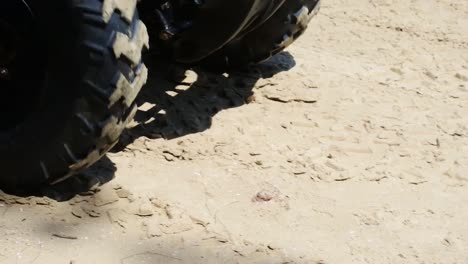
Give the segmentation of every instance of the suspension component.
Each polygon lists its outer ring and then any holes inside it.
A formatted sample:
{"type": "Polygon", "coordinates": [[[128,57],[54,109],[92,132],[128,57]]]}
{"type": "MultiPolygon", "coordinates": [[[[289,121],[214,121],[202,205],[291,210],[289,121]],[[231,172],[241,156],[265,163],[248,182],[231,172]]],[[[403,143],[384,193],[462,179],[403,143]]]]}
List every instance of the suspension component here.
{"type": "Polygon", "coordinates": [[[146,0],[141,2],[140,7],[142,17],[149,26],[153,28],[153,37],[156,37],[160,41],[167,42],[173,39],[178,34],[185,31],[192,25],[193,17],[196,16],[197,10],[204,2],[203,0],[172,0],[152,1],[146,0]]]}

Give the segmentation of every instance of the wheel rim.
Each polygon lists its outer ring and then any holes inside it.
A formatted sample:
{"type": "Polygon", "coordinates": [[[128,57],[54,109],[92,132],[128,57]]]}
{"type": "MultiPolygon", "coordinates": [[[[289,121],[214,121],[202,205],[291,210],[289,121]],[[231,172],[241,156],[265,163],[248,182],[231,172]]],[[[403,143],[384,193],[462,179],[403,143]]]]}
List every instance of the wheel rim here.
{"type": "Polygon", "coordinates": [[[34,14],[28,5],[22,0],[4,0],[0,13],[0,90],[2,94],[2,102],[0,105],[0,132],[4,132],[16,127],[26,120],[26,118],[36,111],[39,104],[39,100],[43,85],[44,77],[44,59],[39,57],[41,53],[37,44],[35,25],[35,19],[34,14]]]}

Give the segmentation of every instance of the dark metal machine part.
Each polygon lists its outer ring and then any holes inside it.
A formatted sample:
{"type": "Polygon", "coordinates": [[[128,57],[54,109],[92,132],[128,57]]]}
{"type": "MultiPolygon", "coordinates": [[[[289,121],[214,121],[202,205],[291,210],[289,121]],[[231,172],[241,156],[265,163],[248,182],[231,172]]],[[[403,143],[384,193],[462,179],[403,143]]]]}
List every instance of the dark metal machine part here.
{"type": "Polygon", "coordinates": [[[34,32],[35,23],[34,14],[28,3],[22,0],[3,0],[0,12],[0,89],[4,98],[8,98],[0,107],[0,117],[2,121],[0,125],[0,129],[10,128],[25,117],[30,107],[37,106],[37,102],[34,102],[40,92],[39,86],[40,80],[43,76],[41,73],[43,69],[41,59],[37,57],[39,53],[35,47],[34,32]]]}
{"type": "Polygon", "coordinates": [[[250,31],[274,14],[277,9],[286,1],[284,0],[203,0],[178,0],[164,1],[142,0],[143,9],[142,12],[146,17],[148,12],[152,12],[159,24],[161,31],[158,37],[161,42],[170,42],[172,49],[172,55],[176,61],[184,63],[194,63],[200,61],[221,48],[233,39],[237,38],[250,31]]]}

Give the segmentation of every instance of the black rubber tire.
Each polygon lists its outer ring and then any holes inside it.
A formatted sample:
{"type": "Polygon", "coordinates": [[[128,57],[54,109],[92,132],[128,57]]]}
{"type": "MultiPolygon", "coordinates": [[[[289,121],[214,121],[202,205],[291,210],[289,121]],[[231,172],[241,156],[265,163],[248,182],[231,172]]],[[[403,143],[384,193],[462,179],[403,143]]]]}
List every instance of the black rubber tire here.
{"type": "Polygon", "coordinates": [[[306,30],[311,20],[318,12],[320,8],[320,0],[287,0],[274,15],[261,25],[252,31],[232,41],[224,47],[203,61],[202,64],[211,69],[222,70],[233,70],[246,67],[252,64],[257,64],[268,59],[277,54],[285,49],[298,39],[306,30]]]}
{"type": "Polygon", "coordinates": [[[136,7],[137,0],[49,0],[47,1],[35,1],[38,5],[34,9],[37,19],[37,27],[39,31],[37,42],[47,62],[45,73],[47,77],[47,85],[37,84],[43,88],[42,99],[39,109],[32,114],[15,128],[0,132],[0,189],[26,188],[35,188],[45,184],[55,184],[98,161],[104,154],[116,144],[121,133],[136,112],[135,98],[146,81],[148,72],[141,58],[142,50],[148,47],[148,35],[145,25],[140,21],[136,7]]]}

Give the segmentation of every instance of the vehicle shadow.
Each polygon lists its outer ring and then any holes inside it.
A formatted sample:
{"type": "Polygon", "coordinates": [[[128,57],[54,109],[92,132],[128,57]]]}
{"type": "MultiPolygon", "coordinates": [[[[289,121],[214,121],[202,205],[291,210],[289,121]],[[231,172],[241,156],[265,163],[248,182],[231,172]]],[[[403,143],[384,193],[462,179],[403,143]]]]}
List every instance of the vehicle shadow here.
{"type": "Polygon", "coordinates": [[[283,52],[268,61],[256,66],[240,71],[225,73],[217,73],[199,68],[192,68],[167,62],[162,63],[156,59],[147,58],[147,64],[150,69],[148,84],[136,100],[140,108],[135,117],[136,125],[125,132],[122,137],[120,142],[113,151],[120,151],[130,144],[136,139],[143,136],[153,139],[162,138],[170,140],[190,134],[203,132],[211,127],[213,118],[219,112],[226,109],[238,107],[255,101],[253,89],[259,80],[270,78],[280,72],[287,71],[296,65],[294,58],[289,52],[283,52]]]}
{"type": "MultiPolygon", "coordinates": [[[[111,152],[118,152],[123,150],[138,138],[143,137],[170,140],[190,134],[203,132],[211,127],[213,117],[222,110],[238,107],[255,101],[253,89],[259,80],[270,78],[276,74],[293,68],[296,64],[292,55],[287,52],[283,52],[263,63],[245,70],[226,73],[217,73],[199,68],[192,68],[153,58],[149,54],[145,61],[150,70],[147,84],[136,100],[140,107],[136,115],[134,124],[123,133],[120,141],[111,152]]],[[[57,201],[67,201],[78,195],[91,195],[94,188],[110,181],[114,178],[117,167],[106,155],[102,160],[90,168],[67,180],[53,186],[44,186],[30,190],[16,190],[7,194],[22,197],[47,197],[57,201]]]]}

